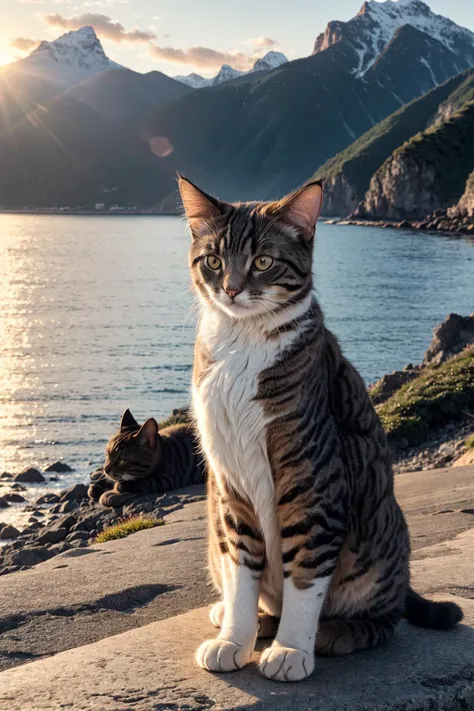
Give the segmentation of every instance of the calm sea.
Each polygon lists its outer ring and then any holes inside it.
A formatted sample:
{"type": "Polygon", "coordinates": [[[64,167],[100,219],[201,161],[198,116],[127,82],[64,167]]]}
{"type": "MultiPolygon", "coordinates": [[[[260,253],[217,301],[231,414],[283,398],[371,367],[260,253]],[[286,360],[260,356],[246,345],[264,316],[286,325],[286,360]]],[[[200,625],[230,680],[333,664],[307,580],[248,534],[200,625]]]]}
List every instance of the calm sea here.
{"type": "MultiPolygon", "coordinates": [[[[137,419],[166,416],[172,408],[188,403],[194,333],[194,312],[187,265],[188,238],[182,220],[170,217],[0,216],[0,469],[15,473],[27,465],[42,466],[59,458],[74,467],[76,472],[46,487],[64,487],[64,481],[76,481],[101,460],[104,443],[116,428],[122,411],[129,406],[137,419]]],[[[435,325],[451,312],[467,314],[474,310],[474,243],[467,240],[392,230],[319,224],[315,258],[316,287],[330,327],[335,331],[344,349],[368,383],[393,370],[421,360],[435,325]]]]}

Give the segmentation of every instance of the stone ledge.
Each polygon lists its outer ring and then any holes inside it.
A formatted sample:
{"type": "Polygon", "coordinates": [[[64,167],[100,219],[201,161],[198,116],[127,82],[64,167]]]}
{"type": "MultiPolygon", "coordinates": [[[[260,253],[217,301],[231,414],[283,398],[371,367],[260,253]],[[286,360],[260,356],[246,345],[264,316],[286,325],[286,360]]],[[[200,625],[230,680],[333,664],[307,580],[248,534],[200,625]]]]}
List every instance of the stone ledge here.
{"type": "Polygon", "coordinates": [[[203,608],[68,651],[0,674],[0,705],[10,711],[53,711],[68,708],[92,711],[156,711],[160,709],[195,711],[236,709],[258,711],[262,709],[328,711],[453,711],[474,708],[474,601],[460,600],[466,614],[466,624],[449,632],[436,632],[417,629],[402,623],[393,642],[374,650],[337,659],[319,659],[314,675],[305,682],[287,685],[262,679],[254,664],[239,672],[228,675],[213,675],[199,669],[193,659],[195,649],[202,640],[215,632],[207,619],[207,608],[203,608]]]}

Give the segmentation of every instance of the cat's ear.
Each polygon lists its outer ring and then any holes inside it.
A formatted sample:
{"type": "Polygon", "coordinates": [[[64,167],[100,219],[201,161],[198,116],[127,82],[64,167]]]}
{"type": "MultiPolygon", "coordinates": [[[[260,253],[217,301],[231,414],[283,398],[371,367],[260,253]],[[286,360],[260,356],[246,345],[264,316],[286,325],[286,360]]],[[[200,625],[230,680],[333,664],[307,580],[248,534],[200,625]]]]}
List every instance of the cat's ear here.
{"type": "Polygon", "coordinates": [[[120,429],[122,430],[134,428],[140,428],[138,423],[133,416],[130,410],[131,409],[127,409],[122,416],[120,429]]]}
{"type": "Polygon", "coordinates": [[[200,228],[204,227],[219,215],[225,210],[226,204],[203,191],[186,178],[178,174],[179,189],[185,213],[191,228],[193,235],[199,234],[200,228]]]}
{"type": "Polygon", "coordinates": [[[272,206],[272,212],[279,215],[280,219],[287,224],[301,232],[309,241],[313,238],[317,221],[321,210],[323,194],[322,185],[322,181],[311,181],[272,206]]]}
{"type": "Polygon", "coordinates": [[[158,424],[154,418],[150,418],[143,424],[136,436],[138,438],[140,445],[148,447],[152,449],[155,448],[158,436],[158,424]]]}

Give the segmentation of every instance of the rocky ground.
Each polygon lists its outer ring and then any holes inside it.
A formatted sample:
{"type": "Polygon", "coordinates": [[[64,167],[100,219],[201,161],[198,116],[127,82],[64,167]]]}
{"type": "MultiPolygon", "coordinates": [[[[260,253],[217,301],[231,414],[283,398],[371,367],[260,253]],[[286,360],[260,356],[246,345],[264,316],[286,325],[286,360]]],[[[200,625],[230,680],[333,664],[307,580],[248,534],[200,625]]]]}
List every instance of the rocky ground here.
{"type": "Polygon", "coordinates": [[[206,515],[202,488],[170,494],[175,510],[165,515],[165,525],[137,533],[127,538],[80,549],[72,548],[30,569],[0,579],[0,707],[13,711],[57,711],[72,708],[81,711],[247,711],[460,711],[474,708],[474,596],[472,562],[474,555],[474,466],[398,475],[395,489],[410,526],[412,542],[412,582],[417,590],[438,598],[455,600],[464,610],[465,620],[457,629],[442,633],[401,624],[393,641],[376,649],[338,659],[317,659],[316,671],[309,680],[291,687],[262,679],[256,667],[259,651],[247,669],[231,675],[214,675],[200,670],[194,662],[194,651],[204,639],[215,634],[208,620],[208,605],[215,597],[207,582],[205,563],[206,515]]]}

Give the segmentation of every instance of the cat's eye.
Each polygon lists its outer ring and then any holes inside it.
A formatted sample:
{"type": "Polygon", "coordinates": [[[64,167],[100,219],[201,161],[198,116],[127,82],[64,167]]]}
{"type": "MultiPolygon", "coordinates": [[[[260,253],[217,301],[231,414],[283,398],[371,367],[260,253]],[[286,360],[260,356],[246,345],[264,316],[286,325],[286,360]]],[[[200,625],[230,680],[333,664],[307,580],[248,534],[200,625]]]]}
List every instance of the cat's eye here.
{"type": "Polygon", "coordinates": [[[263,272],[268,270],[274,263],[274,258],[267,256],[258,256],[253,262],[253,267],[257,270],[263,272]]]}
{"type": "Polygon", "coordinates": [[[221,267],[222,262],[219,258],[214,255],[208,255],[206,258],[206,263],[209,268],[215,271],[219,270],[221,267]]]}

